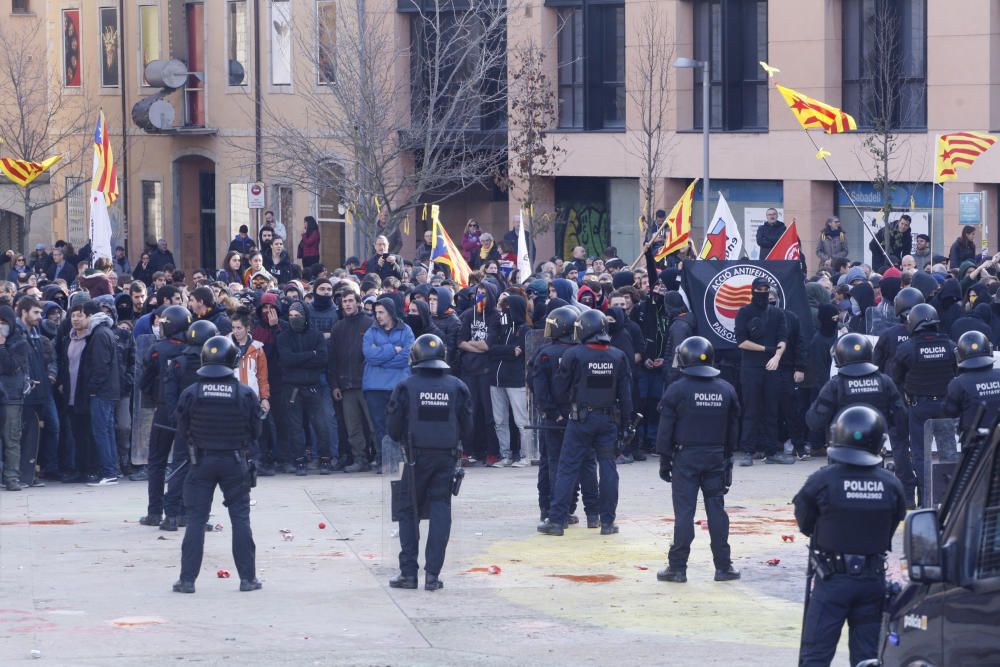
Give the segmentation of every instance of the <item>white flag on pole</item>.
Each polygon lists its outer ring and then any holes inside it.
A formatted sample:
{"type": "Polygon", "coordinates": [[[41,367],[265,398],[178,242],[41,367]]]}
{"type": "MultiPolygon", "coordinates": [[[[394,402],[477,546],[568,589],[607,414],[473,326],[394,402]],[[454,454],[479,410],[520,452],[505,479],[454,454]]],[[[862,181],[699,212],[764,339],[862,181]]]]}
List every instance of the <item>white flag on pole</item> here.
{"type": "Polygon", "coordinates": [[[92,189],[90,204],[90,236],[92,247],[92,255],[94,259],[103,258],[112,259],[113,255],[111,246],[112,228],[104,193],[92,189]]]}
{"type": "Polygon", "coordinates": [[[698,259],[735,260],[740,258],[743,248],[743,240],[735,220],[724,196],[720,193],[716,210],[707,230],[704,244],[698,259]]]}
{"type": "Polygon", "coordinates": [[[519,278],[519,282],[523,283],[530,279],[532,273],[529,248],[527,244],[523,221],[523,211],[519,216],[518,244],[517,253],[517,267],[519,278]]]}

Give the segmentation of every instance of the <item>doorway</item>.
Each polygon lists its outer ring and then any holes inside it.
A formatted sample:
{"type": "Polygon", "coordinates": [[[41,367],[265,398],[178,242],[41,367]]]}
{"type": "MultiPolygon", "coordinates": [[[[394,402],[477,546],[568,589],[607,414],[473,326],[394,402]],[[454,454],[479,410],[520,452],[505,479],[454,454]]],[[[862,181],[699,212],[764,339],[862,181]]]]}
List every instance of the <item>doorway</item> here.
{"type": "Polygon", "coordinates": [[[175,247],[175,255],[181,268],[188,274],[195,268],[215,269],[220,260],[216,250],[216,218],[215,163],[210,159],[200,156],[185,156],[174,161],[174,219],[176,224],[172,243],[175,247]]]}

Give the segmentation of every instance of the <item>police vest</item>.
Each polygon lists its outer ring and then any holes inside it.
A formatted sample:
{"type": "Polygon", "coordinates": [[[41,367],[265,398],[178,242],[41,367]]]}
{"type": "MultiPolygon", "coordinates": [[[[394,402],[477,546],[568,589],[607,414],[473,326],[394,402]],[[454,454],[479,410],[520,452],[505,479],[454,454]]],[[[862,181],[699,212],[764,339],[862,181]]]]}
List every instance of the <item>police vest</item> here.
{"type": "Polygon", "coordinates": [[[199,379],[197,372],[201,365],[200,356],[200,349],[188,346],[182,355],[178,356],[173,362],[172,370],[177,387],[178,395],[188,387],[196,383],[199,379]]]}
{"type": "Polygon", "coordinates": [[[716,379],[700,380],[684,377],[676,383],[677,389],[670,390],[669,400],[679,392],[680,398],[675,408],[677,416],[674,438],[677,444],[699,446],[722,446],[726,444],[729,415],[733,408],[732,393],[723,381],[716,379]]]}
{"type": "Polygon", "coordinates": [[[905,379],[904,388],[909,396],[944,396],[949,382],[954,378],[955,358],[954,345],[943,333],[932,337],[918,336],[912,339],[914,346],[914,356],[905,379]]]}
{"type": "Polygon", "coordinates": [[[896,481],[892,474],[879,467],[864,468],[844,465],[831,465],[824,470],[826,494],[821,513],[817,520],[814,536],[816,548],[822,551],[853,554],[872,555],[887,552],[891,547],[891,535],[895,525],[898,499],[896,481]]]}
{"type": "Polygon", "coordinates": [[[171,370],[171,362],[184,352],[186,346],[174,339],[166,339],[155,342],[151,353],[156,355],[154,360],[157,365],[158,374],[154,389],[154,398],[157,406],[165,406],[166,396],[164,390],[164,385],[168,381],[171,370]]]}
{"type": "Polygon", "coordinates": [[[449,375],[434,376],[414,375],[406,380],[406,384],[409,402],[408,409],[409,422],[407,426],[412,446],[418,448],[445,449],[455,449],[459,440],[458,409],[458,380],[449,375]]]}
{"type": "Polygon", "coordinates": [[[848,406],[861,403],[869,405],[878,410],[887,421],[890,405],[885,382],[881,373],[876,372],[868,375],[857,377],[850,377],[839,374],[836,376],[837,382],[837,403],[836,407],[838,411],[848,406]]]}
{"type": "Polygon", "coordinates": [[[574,394],[574,400],[579,406],[597,409],[607,409],[616,406],[618,375],[624,369],[616,362],[625,355],[618,350],[610,348],[606,350],[587,348],[577,358],[579,372],[574,394]]]}
{"type": "Polygon", "coordinates": [[[241,406],[240,385],[235,379],[203,379],[194,386],[195,398],[190,404],[189,421],[189,437],[193,446],[205,449],[227,450],[240,449],[249,445],[252,433],[249,421],[254,416],[245,412],[241,406]]]}

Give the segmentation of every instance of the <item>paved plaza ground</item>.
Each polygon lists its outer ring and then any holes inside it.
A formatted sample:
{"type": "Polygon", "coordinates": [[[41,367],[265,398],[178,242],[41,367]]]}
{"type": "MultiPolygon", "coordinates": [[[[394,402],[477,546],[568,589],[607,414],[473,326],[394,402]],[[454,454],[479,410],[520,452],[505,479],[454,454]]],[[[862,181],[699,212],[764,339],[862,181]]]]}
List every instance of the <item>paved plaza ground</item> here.
{"type": "MultiPolygon", "coordinates": [[[[396,572],[398,541],[388,517],[388,483],[374,474],[263,478],[253,493],[252,519],[262,591],[241,594],[230,550],[229,520],[217,492],[212,521],[222,524],[222,531],[207,535],[204,565],[194,596],[171,593],[171,584],[177,579],[182,532],[168,533],[136,523],[145,508],[146,483],[126,482],[107,488],[57,484],[0,497],[0,665],[30,662],[35,650],[41,665],[330,665],[795,665],[799,633],[807,541],[795,528],[790,499],[819,461],[736,470],[735,484],[727,498],[732,520],[731,548],[743,581],[715,584],[706,530],[697,529],[686,585],[658,583],[654,574],[663,564],[673,525],[669,487],[658,479],[656,458],[646,462],[621,466],[620,534],[606,537],[577,525],[560,538],[537,535],[536,469],[470,469],[458,499],[441,592],[390,590],[386,581],[396,572]],[[233,572],[233,579],[217,578],[220,567],[233,572]]],[[[846,648],[835,665],[846,665],[846,648]]]]}

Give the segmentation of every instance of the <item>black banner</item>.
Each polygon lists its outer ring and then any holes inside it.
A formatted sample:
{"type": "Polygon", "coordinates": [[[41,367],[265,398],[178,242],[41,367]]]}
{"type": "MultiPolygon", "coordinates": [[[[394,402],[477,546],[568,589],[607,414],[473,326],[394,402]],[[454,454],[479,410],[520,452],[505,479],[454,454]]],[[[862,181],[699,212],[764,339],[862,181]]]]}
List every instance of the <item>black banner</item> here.
{"type": "Polygon", "coordinates": [[[739,308],[750,302],[751,284],[755,278],[764,277],[778,290],[778,307],[793,311],[799,317],[802,345],[807,345],[813,336],[812,320],[804,287],[804,279],[799,262],[779,260],[761,261],[742,260],[728,261],[701,260],[684,262],[682,284],[691,309],[698,319],[698,334],[709,339],[716,348],[735,348],[737,344],[734,331],[735,319],[739,308]]]}

